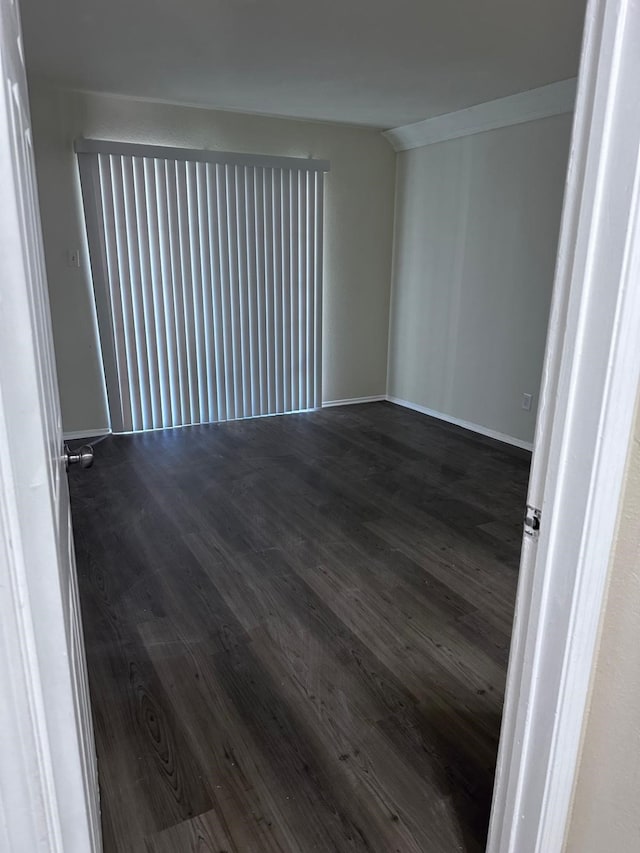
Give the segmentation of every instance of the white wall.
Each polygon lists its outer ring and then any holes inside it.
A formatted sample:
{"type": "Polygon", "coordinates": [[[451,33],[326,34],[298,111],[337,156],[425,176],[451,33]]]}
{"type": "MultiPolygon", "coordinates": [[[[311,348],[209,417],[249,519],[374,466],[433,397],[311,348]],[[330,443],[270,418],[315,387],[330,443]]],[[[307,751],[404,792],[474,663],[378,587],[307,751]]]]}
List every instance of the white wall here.
{"type": "Polygon", "coordinates": [[[572,118],[569,114],[501,128],[402,152],[398,155],[393,285],[389,354],[388,392],[391,396],[526,442],[532,441],[546,335],[572,118]],[[521,394],[533,393],[534,405],[529,413],[521,409],[521,394]]]}
{"type": "Polygon", "coordinates": [[[566,844],[566,853],[631,853],[640,850],[640,811],[638,807],[638,794],[640,786],[640,400],[639,396],[634,435],[630,451],[625,488],[620,509],[617,539],[612,558],[607,599],[604,611],[599,650],[597,655],[589,709],[584,731],[581,757],[575,785],[573,807],[566,844]]]}
{"type": "Polygon", "coordinates": [[[66,431],[90,431],[106,427],[108,420],[85,241],[73,141],[78,135],[115,140],[288,156],[314,157],[331,160],[331,172],[327,175],[325,197],[325,267],[323,325],[323,398],[328,401],[385,393],[395,170],[395,155],[388,143],[375,130],[320,123],[285,120],[139,101],[127,98],[54,90],[32,84],[32,114],[45,247],[64,426],[66,431]],[[83,248],[82,269],[69,268],[66,261],[67,248],[83,248]]]}

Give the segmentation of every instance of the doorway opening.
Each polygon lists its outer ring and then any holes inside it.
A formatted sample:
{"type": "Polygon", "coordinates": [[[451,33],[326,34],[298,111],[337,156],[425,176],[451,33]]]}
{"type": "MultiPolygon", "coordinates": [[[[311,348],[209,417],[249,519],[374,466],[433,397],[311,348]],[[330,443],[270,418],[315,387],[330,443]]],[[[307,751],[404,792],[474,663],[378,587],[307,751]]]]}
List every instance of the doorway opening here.
{"type": "MultiPolygon", "coordinates": [[[[500,430],[447,410],[437,412],[410,394],[400,395],[366,383],[371,336],[369,289],[361,289],[355,312],[353,296],[369,277],[351,267],[350,288],[336,310],[336,286],[326,309],[334,321],[345,307],[341,336],[329,331],[324,357],[339,380],[346,361],[336,357],[347,342],[354,345],[349,368],[363,380],[360,406],[292,415],[280,421],[190,427],[176,435],[113,436],[100,443],[105,465],[83,481],[72,474],[77,546],[86,608],[92,612],[88,657],[96,662],[96,729],[102,728],[103,804],[110,796],[104,839],[117,850],[129,842],[123,828],[149,849],[168,850],[185,843],[299,850],[302,843],[371,848],[371,831],[399,850],[454,845],[483,849],[497,741],[494,694],[506,661],[505,629],[510,567],[515,576],[528,456],[512,446],[490,440],[500,430]],[[347,807],[336,805],[327,792],[335,786],[346,792],[347,807]],[[432,808],[433,830],[424,825],[424,802],[432,808]],[[137,776],[127,762],[141,744],[137,776]],[[108,726],[126,718],[123,735],[108,726]],[[207,721],[224,740],[207,737],[207,721]],[[113,793],[122,777],[125,799],[113,793]]],[[[455,313],[463,294],[462,261],[452,282],[454,298],[430,331],[452,337],[462,345],[442,354],[442,377],[470,341],[461,319],[473,326],[482,312],[455,313]]],[[[211,420],[218,388],[196,374],[188,404],[206,412],[182,421],[211,420]]],[[[443,165],[463,182],[473,177],[474,153],[469,148],[443,165]]],[[[459,260],[474,229],[463,215],[451,256],[459,260]]],[[[141,319],[130,340],[151,352],[148,319],[141,319]]],[[[416,358],[419,383],[433,368],[433,362],[416,358]]],[[[377,207],[364,199],[349,225],[377,207]]],[[[357,402],[344,390],[324,404],[357,402]]],[[[421,306],[404,302],[409,327],[421,306]]],[[[443,399],[455,399],[453,383],[442,382],[443,399]]],[[[254,397],[251,376],[241,398],[254,397]]],[[[224,369],[217,360],[203,377],[224,369]]],[[[526,386],[529,405],[536,390],[526,386]]],[[[140,399],[148,389],[138,382],[140,399]]]]}

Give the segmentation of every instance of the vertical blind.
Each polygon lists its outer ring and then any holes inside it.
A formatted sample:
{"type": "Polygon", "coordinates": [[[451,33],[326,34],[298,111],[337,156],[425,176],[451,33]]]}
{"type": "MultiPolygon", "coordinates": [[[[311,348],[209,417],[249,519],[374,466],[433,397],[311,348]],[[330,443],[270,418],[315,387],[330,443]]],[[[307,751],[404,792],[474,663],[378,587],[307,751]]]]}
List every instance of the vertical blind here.
{"type": "Polygon", "coordinates": [[[329,167],[325,161],[259,157],[77,140],[77,149],[112,427],[115,432],[144,430],[304,410],[321,406],[323,172],[329,167]]]}

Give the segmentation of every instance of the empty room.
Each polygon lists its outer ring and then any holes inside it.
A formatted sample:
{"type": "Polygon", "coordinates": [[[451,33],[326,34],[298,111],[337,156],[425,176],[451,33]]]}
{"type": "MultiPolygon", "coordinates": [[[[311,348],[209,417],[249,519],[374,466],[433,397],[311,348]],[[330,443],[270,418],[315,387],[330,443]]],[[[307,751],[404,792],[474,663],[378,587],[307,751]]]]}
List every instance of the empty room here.
{"type": "Polygon", "coordinates": [[[24,0],[20,3],[37,192],[55,359],[49,370],[60,398],[73,529],[65,594],[75,649],[78,720],[91,746],[77,759],[78,786],[95,795],[80,818],[60,824],[71,850],[116,853],[254,853],[484,851],[487,843],[523,540],[536,538],[541,512],[528,490],[570,153],[584,17],[584,0],[480,4],[431,2],[331,4],[226,2],[52,3],[24,0]]]}

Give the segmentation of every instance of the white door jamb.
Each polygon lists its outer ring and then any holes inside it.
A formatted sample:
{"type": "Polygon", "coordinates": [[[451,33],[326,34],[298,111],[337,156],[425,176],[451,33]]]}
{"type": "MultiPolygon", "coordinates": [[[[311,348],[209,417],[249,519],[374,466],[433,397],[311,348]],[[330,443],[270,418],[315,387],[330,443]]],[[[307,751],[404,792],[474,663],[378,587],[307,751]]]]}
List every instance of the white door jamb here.
{"type": "MultiPolygon", "coordinates": [[[[640,89],[640,5],[632,0],[589,0],[555,286],[554,303],[561,306],[549,331],[546,359],[557,359],[557,369],[544,371],[548,405],[538,413],[550,423],[548,446],[538,448],[543,459],[541,488],[542,525],[536,550],[520,581],[488,847],[489,853],[560,853],[564,845],[606,585],[609,561],[615,533],[640,377],[640,119],[637,94],[640,89]]],[[[524,546],[523,565],[532,551],[524,546]]]]}

